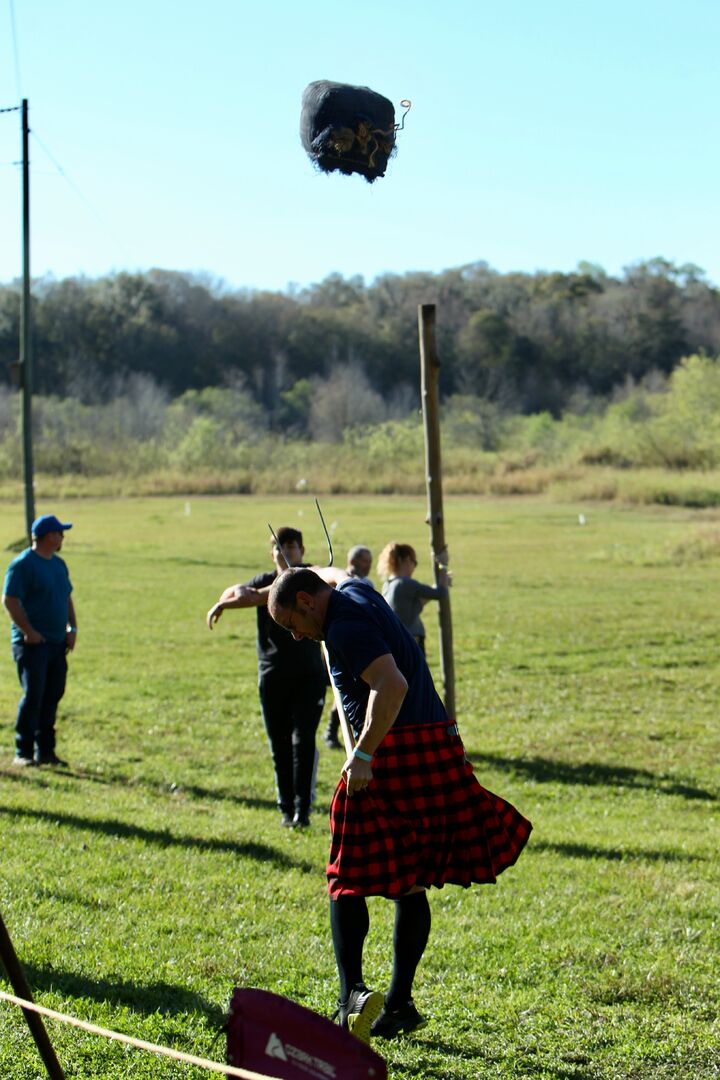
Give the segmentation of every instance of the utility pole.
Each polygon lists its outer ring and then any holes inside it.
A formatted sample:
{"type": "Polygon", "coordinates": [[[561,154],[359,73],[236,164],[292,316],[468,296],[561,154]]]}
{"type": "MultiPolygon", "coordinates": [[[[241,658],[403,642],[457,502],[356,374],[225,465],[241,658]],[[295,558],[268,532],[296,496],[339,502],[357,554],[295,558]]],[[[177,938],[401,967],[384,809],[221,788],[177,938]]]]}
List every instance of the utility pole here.
{"type": "Polygon", "coordinates": [[[23,181],[23,274],[20,328],[19,373],[22,396],[22,424],[26,528],[29,543],[31,541],[31,526],[35,518],[32,435],[32,400],[33,382],[30,277],[30,218],[29,151],[28,100],[22,99],[22,159],[23,181]]]}

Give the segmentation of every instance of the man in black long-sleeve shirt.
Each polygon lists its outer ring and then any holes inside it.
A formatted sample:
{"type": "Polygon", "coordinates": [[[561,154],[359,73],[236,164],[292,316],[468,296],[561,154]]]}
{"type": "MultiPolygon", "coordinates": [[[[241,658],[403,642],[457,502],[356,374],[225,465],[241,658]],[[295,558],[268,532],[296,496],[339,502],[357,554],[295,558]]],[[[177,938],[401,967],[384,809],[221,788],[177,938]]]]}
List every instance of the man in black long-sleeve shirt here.
{"type": "Polygon", "coordinates": [[[301,566],[304,553],[302,535],[299,530],[286,527],[278,530],[277,537],[280,547],[273,543],[270,551],[276,570],[258,574],[244,584],[229,586],[208,613],[206,622],[211,629],[226,608],[257,608],[257,646],[260,701],[275,771],[278,804],[284,826],[307,827],[310,823],[310,810],[316,750],[315,737],[324,706],[327,678],[320,648],[316,642],[306,641],[299,644],[271,619],[267,610],[267,598],[271,584],[287,566],[301,566]]]}

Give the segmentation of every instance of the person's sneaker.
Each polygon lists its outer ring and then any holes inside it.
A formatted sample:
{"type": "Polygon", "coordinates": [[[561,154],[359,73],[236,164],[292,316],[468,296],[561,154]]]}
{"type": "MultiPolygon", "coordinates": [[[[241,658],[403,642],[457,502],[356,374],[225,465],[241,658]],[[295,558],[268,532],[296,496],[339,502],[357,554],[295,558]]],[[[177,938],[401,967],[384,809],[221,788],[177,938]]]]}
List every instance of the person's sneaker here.
{"type": "Polygon", "coordinates": [[[381,992],[370,990],[361,983],[351,991],[346,1003],[339,1002],[335,1015],[341,1027],[351,1033],[362,1042],[369,1044],[372,1026],[383,1009],[384,997],[381,992]]]}
{"type": "Polygon", "coordinates": [[[16,755],[13,760],[12,764],[16,767],[22,768],[35,766],[36,764],[35,760],[31,757],[27,757],[22,755],[16,755]]]}
{"type": "Polygon", "coordinates": [[[56,754],[38,756],[35,760],[35,764],[39,766],[68,767],[68,762],[59,758],[56,754]]]}
{"type": "Polygon", "coordinates": [[[309,828],[311,823],[309,814],[297,811],[292,820],[292,828],[309,828]]]}
{"type": "Polygon", "coordinates": [[[284,828],[291,828],[293,825],[293,817],[290,813],[282,812],[281,817],[281,826],[284,828]]]}
{"type": "Polygon", "coordinates": [[[409,1033],[427,1025],[427,1020],[418,1012],[412,999],[394,1011],[384,1006],[378,1017],[371,1026],[371,1035],[387,1039],[393,1038],[403,1032],[409,1033]]]}
{"type": "Polygon", "coordinates": [[[343,749],[343,746],[334,732],[326,731],[322,737],[324,744],[330,749],[335,749],[339,750],[343,749]]]}

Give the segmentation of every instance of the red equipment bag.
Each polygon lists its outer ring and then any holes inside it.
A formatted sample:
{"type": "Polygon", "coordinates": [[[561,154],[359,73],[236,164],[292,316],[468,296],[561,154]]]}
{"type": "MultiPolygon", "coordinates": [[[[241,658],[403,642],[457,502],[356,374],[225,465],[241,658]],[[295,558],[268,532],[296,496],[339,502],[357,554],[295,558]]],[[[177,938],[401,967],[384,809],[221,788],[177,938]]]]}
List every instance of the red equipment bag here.
{"type": "Polygon", "coordinates": [[[306,1008],[283,997],[260,989],[235,988],[230,1005],[227,1027],[227,1064],[286,1080],[387,1080],[387,1067],[384,1059],[355,1037],[335,1024],[306,1008]]]}

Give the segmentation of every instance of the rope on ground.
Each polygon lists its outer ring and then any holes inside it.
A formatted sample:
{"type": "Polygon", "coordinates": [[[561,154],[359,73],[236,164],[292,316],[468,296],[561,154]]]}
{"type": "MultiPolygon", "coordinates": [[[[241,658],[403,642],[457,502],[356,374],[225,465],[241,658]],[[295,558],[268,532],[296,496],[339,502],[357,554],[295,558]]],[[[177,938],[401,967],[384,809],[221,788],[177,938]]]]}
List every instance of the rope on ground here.
{"type": "Polygon", "coordinates": [[[0,990],[0,999],[53,1019],[64,1022],[93,1034],[124,1043],[133,1047],[161,1055],[231,1077],[237,1077],[243,1080],[280,1080],[280,1078],[204,1059],[179,1051],[164,1047],[109,1030],[50,1009],[0,990]]]}

